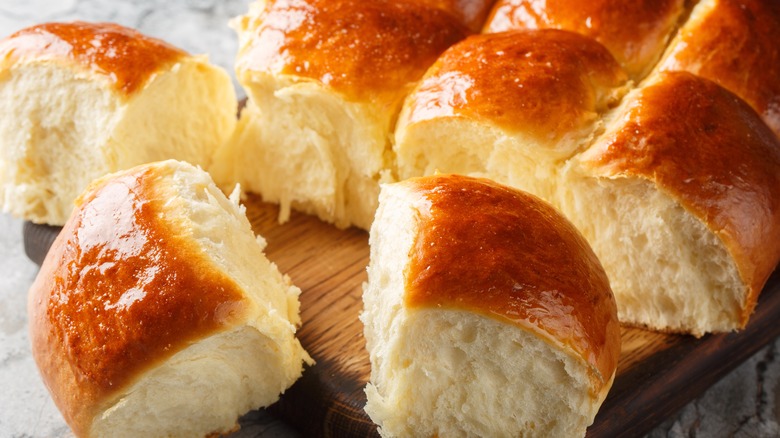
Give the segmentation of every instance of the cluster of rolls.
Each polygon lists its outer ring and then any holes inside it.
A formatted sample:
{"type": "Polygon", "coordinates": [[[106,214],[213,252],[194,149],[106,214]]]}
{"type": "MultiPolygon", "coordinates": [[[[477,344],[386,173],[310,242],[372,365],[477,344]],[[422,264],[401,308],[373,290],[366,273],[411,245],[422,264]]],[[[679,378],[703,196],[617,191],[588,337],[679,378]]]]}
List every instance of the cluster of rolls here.
{"type": "Polygon", "coordinates": [[[217,155],[212,173],[219,182],[236,182],[281,204],[283,217],[292,206],[340,226],[353,225],[368,229],[376,209],[380,184],[442,172],[484,177],[533,193],[555,206],[584,234],[609,274],[622,322],[659,330],[701,334],[738,329],[746,324],[762,287],[780,259],[780,65],[780,5],[767,0],[633,1],[604,0],[591,2],[510,0],[462,2],[448,1],[277,1],[256,2],[248,14],[234,21],[241,41],[235,70],[250,99],[235,136],[217,155]]]}
{"type": "Polygon", "coordinates": [[[237,413],[270,403],[299,376],[308,357],[293,336],[298,319],[297,291],[263,255],[240,208],[216,189],[230,190],[236,184],[280,205],[281,222],[296,208],[339,226],[370,229],[371,255],[362,316],[372,369],[366,410],[385,436],[583,435],[612,384],[621,347],[617,322],[696,335],[744,328],[767,279],[780,260],[780,24],[780,4],[771,0],[632,1],[514,0],[259,0],[233,22],[240,42],[235,72],[249,100],[236,121],[233,87],[224,71],[167,44],[112,24],[53,23],[22,30],[0,42],[0,200],[4,210],[38,223],[66,224],[31,291],[30,310],[34,351],[42,374],[64,416],[79,435],[101,435],[134,422],[127,434],[219,434],[232,428],[237,413]],[[190,424],[193,394],[210,386],[229,387],[230,402],[215,398],[202,423],[190,424]]]}

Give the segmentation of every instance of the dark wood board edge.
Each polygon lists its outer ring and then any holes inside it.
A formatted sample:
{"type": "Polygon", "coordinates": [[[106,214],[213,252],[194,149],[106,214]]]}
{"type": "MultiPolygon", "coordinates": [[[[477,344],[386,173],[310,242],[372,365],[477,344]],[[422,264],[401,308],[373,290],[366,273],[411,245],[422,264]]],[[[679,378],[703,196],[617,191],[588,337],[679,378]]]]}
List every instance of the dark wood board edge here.
{"type": "Polygon", "coordinates": [[[35,263],[40,266],[43,262],[47,253],[60,231],[62,227],[42,224],[35,224],[26,220],[23,225],[23,244],[26,256],[35,263]]]}
{"type": "Polygon", "coordinates": [[[362,388],[347,394],[333,387],[333,382],[342,380],[343,376],[331,373],[331,367],[319,363],[310,369],[289,389],[281,396],[280,400],[269,408],[269,412],[281,418],[304,436],[313,438],[328,437],[379,437],[377,427],[363,410],[366,398],[362,388]],[[332,400],[328,403],[322,403],[326,400],[332,400]]]}

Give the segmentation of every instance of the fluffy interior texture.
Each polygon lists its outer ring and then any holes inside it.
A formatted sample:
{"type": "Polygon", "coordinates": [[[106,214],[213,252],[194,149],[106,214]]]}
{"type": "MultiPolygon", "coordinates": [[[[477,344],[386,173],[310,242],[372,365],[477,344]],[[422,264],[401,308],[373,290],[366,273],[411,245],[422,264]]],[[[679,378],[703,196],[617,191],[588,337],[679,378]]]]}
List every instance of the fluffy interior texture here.
{"type": "Polygon", "coordinates": [[[181,162],[167,161],[156,165],[171,178],[169,186],[160,188],[169,201],[166,216],[200,244],[213,265],[235,281],[244,291],[252,304],[245,321],[228,331],[212,335],[184,349],[139,379],[127,389],[108,400],[93,424],[93,434],[97,436],[201,436],[214,432],[224,433],[235,428],[238,416],[249,410],[271,404],[301,375],[303,362],[312,362],[295,337],[295,326],[299,321],[299,289],[293,286],[263,254],[262,240],[255,237],[241,207],[223,195],[205,172],[181,162]]]}
{"type": "Polygon", "coordinates": [[[229,137],[235,126],[236,99],[229,77],[223,70],[207,64],[205,58],[194,57],[185,59],[167,71],[157,73],[144,88],[127,98],[117,92],[104,76],[73,69],[56,62],[22,64],[9,70],[0,81],[0,110],[5,116],[0,124],[0,176],[3,210],[36,223],[64,224],[73,209],[73,201],[94,178],[143,163],[173,158],[207,166],[216,148],[229,137]]]}
{"type": "Polygon", "coordinates": [[[124,112],[124,107],[111,93],[108,82],[102,78],[92,79],[52,64],[36,64],[9,70],[0,79],[0,113],[4,115],[0,120],[0,193],[3,211],[38,223],[63,224],[73,210],[73,201],[91,180],[117,168],[117,151],[103,148],[108,140],[110,131],[124,112]]]}
{"type": "Polygon", "coordinates": [[[493,125],[463,118],[443,118],[416,123],[407,128],[402,114],[396,134],[396,147],[399,175],[401,179],[432,174],[436,172],[455,173],[489,178],[535,194],[545,199],[552,199],[559,167],[564,159],[569,157],[578,146],[590,140],[592,134],[590,130],[569,136],[564,147],[549,148],[546,142],[521,132],[509,133],[493,125]]]}
{"type": "Polygon", "coordinates": [[[377,369],[366,391],[368,401],[366,410],[374,421],[381,425],[380,432],[384,437],[419,436],[584,436],[587,426],[591,424],[597,409],[591,396],[586,367],[533,334],[494,320],[467,312],[432,309],[404,312],[398,315],[398,331],[379,334],[383,342],[374,352],[385,356],[384,367],[377,369]]]}
{"type": "Polygon", "coordinates": [[[740,315],[746,292],[734,263],[722,242],[697,219],[678,203],[646,181],[630,178],[597,178],[582,175],[572,165],[559,187],[558,206],[585,236],[600,259],[610,279],[618,306],[619,317],[623,322],[656,329],[688,332],[699,335],[712,331],[729,331],[740,327],[740,315]]]}
{"type": "Polygon", "coordinates": [[[367,401],[366,412],[379,425],[382,436],[582,436],[594,417],[600,403],[592,394],[586,366],[537,336],[520,328],[468,312],[442,309],[404,309],[404,272],[416,231],[415,202],[421,202],[398,187],[390,185],[383,188],[376,220],[370,234],[371,261],[368,270],[368,281],[364,287],[364,311],[361,315],[372,369],[370,382],[366,388],[367,401]]]}
{"type": "Polygon", "coordinates": [[[237,103],[234,90],[229,76],[223,69],[209,64],[205,56],[195,56],[183,60],[167,71],[158,73],[147,85],[141,93],[133,96],[129,103],[125,116],[120,119],[111,137],[112,144],[107,147],[119,150],[119,165],[126,168],[140,164],[168,159],[177,159],[201,166],[208,166],[217,148],[229,138],[235,129],[237,103]]]}
{"type": "Polygon", "coordinates": [[[94,419],[91,436],[137,437],[141,436],[180,437],[205,436],[212,433],[222,434],[238,429],[237,418],[251,409],[272,404],[289,385],[290,377],[284,354],[276,343],[254,327],[246,326],[210,337],[183,350],[152,371],[141,380],[105,405],[103,412],[94,419]]]}
{"type": "Polygon", "coordinates": [[[288,333],[288,339],[295,329],[292,325],[300,322],[298,297],[301,291],[290,283],[289,279],[280,273],[276,266],[267,259],[263,253],[264,245],[262,238],[255,238],[244,209],[235,199],[230,200],[219,190],[207,173],[186,164],[169,160],[165,163],[173,169],[172,180],[173,184],[169,204],[172,209],[183,212],[179,219],[183,226],[202,247],[213,263],[241,286],[263,309],[263,318],[275,318],[288,333]]]}
{"type": "Polygon", "coordinates": [[[260,193],[266,201],[281,203],[280,221],[287,220],[291,207],[317,216],[340,227],[354,225],[366,229],[370,226],[377,203],[380,182],[390,181],[391,155],[388,136],[395,118],[387,115],[393,111],[380,111],[370,104],[349,101],[313,82],[286,77],[277,78],[261,73],[246,73],[242,80],[249,95],[249,105],[242,113],[239,128],[230,141],[216,156],[214,165],[210,170],[219,184],[226,188],[238,182],[248,191],[260,193]]]}

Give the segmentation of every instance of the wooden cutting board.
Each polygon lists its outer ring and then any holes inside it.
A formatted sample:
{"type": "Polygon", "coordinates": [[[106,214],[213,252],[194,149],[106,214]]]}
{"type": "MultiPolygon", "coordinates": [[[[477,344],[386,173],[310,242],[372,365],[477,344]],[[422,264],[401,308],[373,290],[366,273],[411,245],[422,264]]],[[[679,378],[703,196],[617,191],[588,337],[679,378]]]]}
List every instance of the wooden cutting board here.
{"type": "MultiPolygon", "coordinates": [[[[255,231],[267,240],[266,254],[301,290],[301,314],[303,323],[298,333],[300,341],[317,363],[305,370],[303,377],[270,409],[307,436],[377,436],[376,427],[364,412],[365,397],[363,390],[370,373],[368,356],[358,316],[362,308],[362,284],[367,278],[365,269],[368,263],[368,233],[355,229],[339,230],[310,216],[294,213],[288,224],[277,224],[278,207],[262,203],[258,197],[250,196],[245,202],[249,219],[255,231]]],[[[669,416],[780,334],[780,272],[775,272],[762,293],[757,309],[746,329],[739,333],[706,336],[700,339],[687,336],[661,334],[632,328],[622,328],[622,349],[617,376],[610,392],[588,433],[590,437],[640,436],[669,416]]],[[[57,230],[32,226],[25,228],[25,241],[29,257],[40,262],[57,230]]]]}

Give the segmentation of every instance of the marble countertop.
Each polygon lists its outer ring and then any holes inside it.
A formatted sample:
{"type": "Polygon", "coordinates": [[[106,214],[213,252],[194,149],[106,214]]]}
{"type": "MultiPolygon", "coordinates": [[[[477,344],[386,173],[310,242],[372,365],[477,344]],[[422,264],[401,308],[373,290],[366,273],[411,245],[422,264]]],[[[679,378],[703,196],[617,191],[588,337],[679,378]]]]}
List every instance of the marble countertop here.
{"type": "MultiPolygon", "coordinates": [[[[111,21],[136,28],[147,34],[164,39],[192,53],[208,53],[212,61],[232,72],[232,62],[237,46],[233,31],[227,27],[228,19],[246,11],[249,0],[0,0],[0,38],[32,24],[48,21],[86,20],[91,21],[111,21]]],[[[0,389],[0,437],[66,437],[72,435],[53,403],[39,377],[31,356],[27,332],[26,293],[37,272],[37,266],[25,257],[22,242],[22,222],[0,213],[0,389]]],[[[763,437],[780,436],[780,405],[776,402],[780,394],[780,338],[755,355],[648,435],[653,438],[670,437],[763,437]]],[[[245,422],[241,437],[287,437],[295,435],[288,426],[262,413],[253,413],[245,422]]]]}

